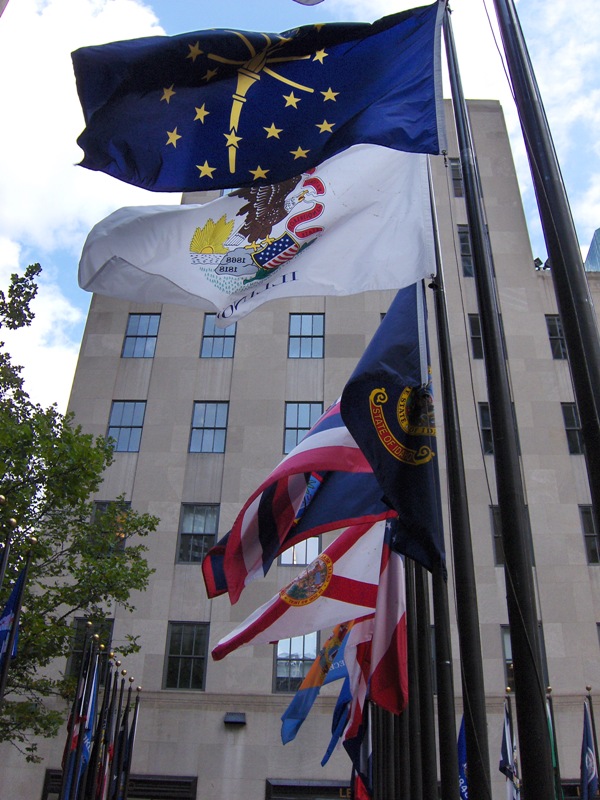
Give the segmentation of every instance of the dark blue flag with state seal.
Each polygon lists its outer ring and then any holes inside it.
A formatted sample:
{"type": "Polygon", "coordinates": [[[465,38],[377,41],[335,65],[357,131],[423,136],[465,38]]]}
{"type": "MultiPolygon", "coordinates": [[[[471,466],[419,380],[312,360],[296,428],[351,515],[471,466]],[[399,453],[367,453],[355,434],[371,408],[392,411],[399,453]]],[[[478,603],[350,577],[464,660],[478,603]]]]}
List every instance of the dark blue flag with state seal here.
{"type": "Polygon", "coordinates": [[[340,409],[343,421],[370,464],[387,502],[398,514],[399,523],[393,546],[396,551],[412,558],[431,570],[437,565],[444,567],[445,559],[436,438],[427,338],[424,285],[420,282],[399,291],[342,393],[340,409]]]}

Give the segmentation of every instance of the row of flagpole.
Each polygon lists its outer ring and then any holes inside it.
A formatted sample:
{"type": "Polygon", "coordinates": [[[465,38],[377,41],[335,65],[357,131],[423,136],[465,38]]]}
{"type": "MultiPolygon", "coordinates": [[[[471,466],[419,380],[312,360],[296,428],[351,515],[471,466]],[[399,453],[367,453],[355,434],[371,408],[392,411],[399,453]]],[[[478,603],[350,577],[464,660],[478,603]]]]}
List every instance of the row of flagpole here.
{"type": "Polygon", "coordinates": [[[97,634],[89,635],[90,623],[84,647],[75,696],[67,724],[67,734],[62,762],[62,776],[59,800],[127,800],[131,765],[138,721],[141,687],[137,687],[132,713],[133,677],[126,678],[127,672],[117,659],[111,669],[112,653],[106,653],[97,634]],[[100,685],[104,676],[105,683],[101,702],[99,705],[100,685]]]}

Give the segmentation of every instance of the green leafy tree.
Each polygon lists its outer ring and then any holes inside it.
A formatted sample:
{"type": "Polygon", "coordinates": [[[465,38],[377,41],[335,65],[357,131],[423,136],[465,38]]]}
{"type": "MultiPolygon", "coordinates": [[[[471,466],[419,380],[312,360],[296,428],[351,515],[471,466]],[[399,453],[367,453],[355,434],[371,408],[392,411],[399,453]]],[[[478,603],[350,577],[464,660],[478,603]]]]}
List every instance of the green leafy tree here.
{"type": "MultiPolygon", "coordinates": [[[[112,615],[115,606],[132,611],[131,593],[146,589],[152,571],[145,560],[143,537],[156,529],[157,518],[137,513],[122,502],[111,504],[98,515],[90,498],[99,489],[105,468],[112,462],[111,442],[85,434],[74,422],[72,415],[61,415],[54,405],[46,409],[33,402],[23,388],[22,368],[13,364],[4,344],[0,342],[0,493],[6,500],[0,507],[0,542],[10,533],[12,538],[5,579],[0,589],[0,603],[2,608],[30,550],[31,560],[24,597],[17,656],[11,664],[5,697],[0,708],[0,740],[14,743],[30,761],[39,760],[35,738],[56,735],[68,711],[68,700],[74,690],[74,679],[64,678],[51,661],[69,656],[73,645],[73,617],[85,617],[96,623],[112,615]],[[11,527],[11,517],[18,523],[16,529],[11,527]]],[[[17,329],[30,324],[33,316],[29,305],[37,293],[36,279],[42,269],[37,264],[28,267],[23,276],[13,275],[7,293],[0,292],[0,328],[17,329]]],[[[130,636],[119,650],[120,656],[140,649],[135,638],[130,636]]]]}

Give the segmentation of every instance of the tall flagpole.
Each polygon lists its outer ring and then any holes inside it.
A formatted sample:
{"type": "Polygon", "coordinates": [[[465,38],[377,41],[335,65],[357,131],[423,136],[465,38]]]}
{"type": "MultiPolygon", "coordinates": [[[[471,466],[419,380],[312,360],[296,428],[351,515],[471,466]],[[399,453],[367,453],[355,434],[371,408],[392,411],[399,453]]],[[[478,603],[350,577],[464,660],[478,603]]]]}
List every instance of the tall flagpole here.
{"type": "Polygon", "coordinates": [[[480,183],[476,172],[474,151],[449,14],[446,14],[444,33],[465,191],[466,208],[474,259],[474,276],[480,316],[494,449],[494,459],[505,561],[505,578],[515,681],[515,689],[524,792],[525,797],[547,800],[554,798],[553,774],[548,727],[546,722],[545,693],[540,653],[538,624],[532,570],[531,535],[521,476],[516,426],[513,414],[507,367],[504,357],[498,303],[488,241],[486,237],[482,202],[479,191],[480,183]]]}
{"type": "Polygon", "coordinates": [[[550,259],[551,272],[566,345],[580,420],[597,534],[600,538],[600,334],[567,196],[541,98],[513,0],[494,0],[495,7],[528,156],[545,239],[550,259]]]}
{"type": "Polygon", "coordinates": [[[437,230],[433,189],[430,181],[437,267],[436,277],[433,284],[440,368],[440,377],[446,451],[452,549],[457,611],[457,623],[460,651],[469,793],[475,798],[491,798],[490,769],[484,682],[476,584],[461,434],[449,329],[443,273],[437,230]]]}

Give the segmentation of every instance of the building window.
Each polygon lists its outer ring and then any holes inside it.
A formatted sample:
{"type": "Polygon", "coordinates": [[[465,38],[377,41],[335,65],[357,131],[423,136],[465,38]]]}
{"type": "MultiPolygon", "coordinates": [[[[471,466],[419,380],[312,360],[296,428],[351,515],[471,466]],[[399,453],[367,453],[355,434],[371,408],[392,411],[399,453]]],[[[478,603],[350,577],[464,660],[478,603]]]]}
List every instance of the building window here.
{"type": "Polygon", "coordinates": [[[122,358],[153,358],[155,354],[156,344],[160,320],[160,314],[129,314],[125,338],[122,353],[122,358]]]}
{"type": "Polygon", "coordinates": [[[553,359],[563,360],[567,359],[567,350],[561,321],[559,315],[546,315],[546,321],[548,333],[553,359]]]}
{"type": "Polygon", "coordinates": [[[65,671],[65,676],[77,679],[80,673],[85,649],[94,633],[99,635],[99,643],[105,645],[100,665],[100,682],[104,683],[109,666],[107,656],[111,647],[114,620],[109,618],[88,625],[88,620],[84,618],[75,618],[73,622],[73,634],[72,647],[65,671]]]}
{"type": "Polygon", "coordinates": [[[480,431],[483,453],[485,455],[492,455],[494,452],[489,404],[481,402],[479,404],[480,431]]]}
{"type": "Polygon", "coordinates": [[[286,402],[285,414],[284,453],[289,453],[302,439],[311,428],[317,421],[323,412],[323,404],[320,402],[286,402]]]}
{"type": "Polygon", "coordinates": [[[561,403],[564,422],[568,445],[569,454],[583,454],[583,442],[581,430],[581,426],[578,411],[575,403],[561,403]]]}
{"type": "Polygon", "coordinates": [[[221,453],[225,451],[226,432],[228,415],[228,402],[195,402],[194,405],[189,452],[202,452],[221,453]]]}
{"type": "Polygon", "coordinates": [[[93,516],[93,520],[102,530],[103,518],[107,516],[106,526],[112,530],[113,516],[115,519],[116,525],[114,529],[116,538],[115,541],[115,548],[122,551],[125,547],[126,541],[126,533],[120,529],[119,522],[125,518],[131,506],[130,501],[98,501],[94,503],[93,516]]]}
{"type": "Polygon", "coordinates": [[[219,505],[195,504],[184,504],[182,507],[179,536],[178,557],[178,563],[197,563],[203,560],[208,550],[215,542],[218,525],[219,505]]]}
{"type": "MultiPolygon", "coordinates": [[[[510,636],[510,629],[509,625],[501,625],[502,644],[505,668],[505,685],[513,692],[515,688],[514,677],[514,669],[512,651],[512,644],[510,636]]],[[[542,669],[544,686],[549,686],[549,679],[545,647],[542,624],[538,621],[538,640],[540,651],[540,658],[542,669]]]]}
{"type": "Polygon", "coordinates": [[[471,348],[473,359],[484,359],[481,329],[480,318],[478,314],[469,314],[468,317],[470,330],[471,348]]]}
{"type": "Polygon", "coordinates": [[[164,684],[164,688],[171,689],[204,690],[208,642],[209,623],[170,622],[168,630],[167,655],[164,684]]]}
{"type": "Polygon", "coordinates": [[[600,564],[600,553],[598,543],[598,537],[596,529],[592,505],[580,505],[579,508],[587,560],[588,564],[600,564]]]}
{"type": "Polygon", "coordinates": [[[320,550],[320,537],[311,537],[294,545],[282,553],[280,557],[280,564],[285,566],[289,565],[294,566],[304,566],[309,565],[318,557],[320,550]]]}
{"type": "Polygon", "coordinates": [[[232,358],[234,354],[236,331],[236,322],[224,328],[217,327],[215,323],[216,321],[216,314],[210,314],[206,313],[204,319],[203,334],[201,348],[200,357],[205,358],[232,358]]]}
{"type": "Polygon", "coordinates": [[[139,451],[146,406],[146,401],[114,401],[111,410],[107,438],[112,438],[115,443],[115,452],[135,452],[139,451]]]}
{"type": "Polygon", "coordinates": [[[289,331],[288,358],[323,358],[324,352],[324,314],[292,313],[289,317],[289,331]]]}
{"type": "Polygon", "coordinates": [[[456,197],[464,197],[464,187],[461,163],[459,158],[449,158],[449,162],[454,195],[456,197]]]}
{"type": "Polygon", "coordinates": [[[494,562],[496,566],[503,566],[505,562],[502,533],[500,509],[498,505],[491,505],[490,508],[492,530],[494,557],[494,562]]]}
{"type": "Polygon", "coordinates": [[[318,634],[314,632],[305,635],[281,640],[277,643],[276,648],[275,692],[295,692],[315,660],[318,652],[318,634]]]}
{"type": "Polygon", "coordinates": [[[461,261],[464,277],[473,277],[474,275],[472,250],[469,229],[468,225],[458,225],[457,229],[459,241],[461,261]]]}

